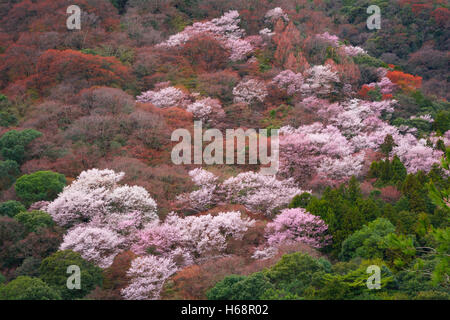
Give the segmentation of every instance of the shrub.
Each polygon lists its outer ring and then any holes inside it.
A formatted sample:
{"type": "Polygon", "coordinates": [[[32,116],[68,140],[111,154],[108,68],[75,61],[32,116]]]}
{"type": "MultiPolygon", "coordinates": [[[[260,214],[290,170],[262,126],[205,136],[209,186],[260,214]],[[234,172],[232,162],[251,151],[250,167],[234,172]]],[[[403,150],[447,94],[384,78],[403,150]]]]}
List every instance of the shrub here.
{"type": "Polygon", "coordinates": [[[0,190],[4,190],[10,187],[14,182],[17,176],[19,176],[20,172],[19,165],[13,160],[6,160],[4,161],[0,161],[0,177],[2,177],[2,180],[0,182],[0,190]]]}
{"type": "Polygon", "coordinates": [[[66,184],[66,180],[64,175],[49,171],[39,171],[28,175],[24,175],[17,180],[15,185],[15,189],[18,196],[20,198],[28,205],[41,200],[50,201],[56,198],[56,197],[63,189],[66,184]]]}
{"type": "Polygon", "coordinates": [[[30,142],[39,137],[43,134],[41,132],[31,129],[26,129],[21,131],[13,130],[8,131],[0,137],[0,152],[5,160],[13,160],[20,164],[25,160],[25,149],[30,142]]]}
{"type": "Polygon", "coordinates": [[[80,254],[70,250],[65,250],[63,251],[59,251],[44,259],[40,266],[41,279],[43,280],[58,291],[63,299],[74,299],[83,297],[93,290],[96,286],[100,286],[102,283],[102,273],[101,269],[83,259],[80,254]],[[67,272],[67,268],[71,265],[75,265],[80,267],[81,275],[81,290],[69,290],[66,283],[68,275],[67,272]]]}
{"type": "Polygon", "coordinates": [[[0,299],[5,300],[60,300],[61,298],[59,294],[55,290],[51,288],[44,282],[40,279],[36,278],[32,278],[27,276],[20,276],[6,285],[0,288],[0,299]]]}
{"type": "Polygon", "coordinates": [[[15,244],[21,240],[24,236],[25,231],[23,226],[13,219],[9,217],[3,216],[0,219],[0,267],[7,267],[14,266],[18,261],[17,253],[15,244]]]}
{"type": "Polygon", "coordinates": [[[38,277],[39,275],[39,267],[41,263],[41,259],[40,259],[33,257],[27,257],[22,263],[14,272],[15,277],[24,276],[34,277],[38,277]]]}
{"type": "Polygon", "coordinates": [[[14,200],[10,200],[5,202],[0,203],[0,215],[11,217],[13,217],[19,213],[23,211],[26,211],[26,208],[19,202],[14,200]]]}
{"type": "Polygon", "coordinates": [[[54,225],[52,218],[48,213],[42,211],[35,210],[31,211],[23,211],[13,217],[24,226],[28,232],[36,232],[38,229],[43,228],[50,227],[54,225]]]}
{"type": "Polygon", "coordinates": [[[387,235],[395,231],[395,227],[389,220],[382,218],[378,218],[354,233],[343,242],[341,251],[339,256],[341,260],[347,261],[355,257],[370,258],[383,258],[384,246],[383,238],[387,235]]]}
{"type": "Polygon", "coordinates": [[[207,292],[206,294],[209,300],[259,300],[266,290],[273,288],[267,277],[262,272],[258,272],[247,277],[235,275],[228,276],[207,292]]]}

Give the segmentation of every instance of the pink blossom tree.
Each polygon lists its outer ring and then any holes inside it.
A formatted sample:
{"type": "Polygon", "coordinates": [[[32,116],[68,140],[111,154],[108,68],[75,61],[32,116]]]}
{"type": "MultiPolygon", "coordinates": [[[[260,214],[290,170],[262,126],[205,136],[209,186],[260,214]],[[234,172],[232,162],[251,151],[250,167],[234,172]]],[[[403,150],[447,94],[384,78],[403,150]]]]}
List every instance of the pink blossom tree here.
{"type": "Polygon", "coordinates": [[[336,85],[341,82],[337,73],[338,72],[334,72],[329,65],[316,65],[306,71],[307,76],[304,83],[302,87],[302,92],[306,95],[326,96],[332,93],[337,91],[336,85]]]}
{"type": "Polygon", "coordinates": [[[421,170],[425,172],[429,172],[434,164],[439,164],[444,153],[440,150],[436,150],[426,145],[426,141],[423,139],[417,140],[412,134],[407,134],[394,142],[398,145],[391,151],[393,155],[397,155],[403,163],[409,172],[414,173],[421,170]]]}
{"type": "Polygon", "coordinates": [[[245,59],[254,49],[250,42],[243,38],[245,32],[239,27],[240,19],[238,11],[232,10],[225,13],[222,17],[214,19],[210,21],[202,22],[197,22],[192,25],[187,27],[181,32],[170,37],[170,38],[157,46],[161,47],[170,48],[184,45],[189,40],[194,37],[202,34],[206,34],[213,37],[223,44],[223,46],[231,51],[230,60],[237,61],[245,59]]]}
{"type": "Polygon", "coordinates": [[[124,239],[113,231],[103,228],[97,228],[85,225],[81,225],[71,230],[66,234],[60,247],[60,250],[65,250],[69,249],[74,251],[80,253],[83,258],[97,265],[102,268],[106,268],[111,265],[115,257],[121,250],[124,239]]]}
{"type": "Polygon", "coordinates": [[[283,180],[279,180],[274,176],[262,175],[262,174],[249,171],[228,179],[219,187],[220,191],[224,193],[227,201],[244,205],[250,210],[254,212],[260,212],[268,216],[272,215],[282,208],[288,205],[294,196],[305,192],[297,187],[292,179],[283,180]]]}
{"type": "Polygon", "coordinates": [[[282,8],[278,7],[275,8],[270,10],[265,14],[265,18],[267,22],[273,23],[277,22],[279,19],[283,19],[285,22],[289,22],[289,18],[287,14],[284,12],[282,8]]]}
{"type": "Polygon", "coordinates": [[[363,48],[356,46],[346,45],[348,46],[341,46],[340,49],[344,54],[349,56],[352,57],[354,56],[367,54],[367,53],[363,48]]]}
{"type": "Polygon", "coordinates": [[[144,188],[136,186],[118,185],[118,182],[123,178],[124,173],[117,173],[112,170],[107,170],[90,169],[92,170],[83,171],[75,181],[70,185],[65,187],[55,200],[48,205],[47,210],[57,224],[64,226],[71,226],[96,219],[98,221],[108,221],[107,217],[112,214],[127,214],[134,211],[138,211],[145,221],[151,221],[159,218],[156,213],[157,206],[155,202],[144,188]]]}
{"type": "Polygon", "coordinates": [[[235,103],[244,103],[249,104],[253,102],[263,102],[266,97],[267,97],[268,93],[266,86],[264,82],[256,79],[247,79],[249,80],[244,80],[239,83],[233,90],[234,100],[235,103]]]}
{"type": "Polygon", "coordinates": [[[307,185],[309,181],[319,173],[323,176],[328,175],[335,178],[339,177],[343,179],[350,178],[352,174],[358,175],[362,162],[362,156],[352,157],[355,150],[353,146],[341,132],[338,128],[330,125],[326,127],[320,123],[316,123],[309,125],[300,127],[296,129],[291,127],[281,128],[280,143],[280,166],[279,175],[282,177],[291,177],[302,185],[307,185]],[[349,168],[352,164],[356,166],[345,175],[345,168],[349,168]]]}
{"type": "Polygon", "coordinates": [[[139,232],[139,239],[131,249],[138,254],[153,253],[160,254],[164,256],[171,256],[173,251],[178,248],[188,256],[196,260],[220,254],[226,249],[228,238],[241,239],[244,234],[255,222],[247,218],[242,218],[240,212],[233,211],[231,212],[221,212],[214,216],[210,214],[198,216],[190,216],[182,218],[174,213],[169,214],[164,222],[151,224],[146,229],[139,232]]]}
{"type": "Polygon", "coordinates": [[[320,217],[312,215],[303,208],[297,208],[293,209],[284,209],[272,222],[267,225],[265,233],[268,245],[271,246],[276,247],[283,244],[295,242],[301,242],[316,248],[321,248],[329,244],[331,236],[327,234],[328,227],[320,217]]]}
{"type": "Polygon", "coordinates": [[[290,70],[285,70],[278,74],[271,82],[278,86],[277,87],[281,89],[285,89],[288,95],[292,95],[296,94],[301,93],[302,86],[304,81],[303,77],[301,73],[297,73],[297,74],[290,70]]]}
{"type": "Polygon", "coordinates": [[[122,296],[128,300],[149,300],[158,299],[163,285],[166,279],[176,272],[177,268],[175,263],[172,259],[168,258],[152,256],[146,256],[144,257],[139,257],[133,260],[130,268],[127,273],[127,276],[131,279],[129,285],[121,291],[122,296]]]}
{"type": "Polygon", "coordinates": [[[184,92],[177,88],[173,87],[168,87],[162,89],[158,91],[154,91],[150,90],[142,93],[141,95],[137,96],[137,102],[146,103],[151,103],[157,107],[164,108],[181,105],[185,105],[187,102],[187,96],[184,92]]]}
{"type": "Polygon", "coordinates": [[[333,35],[328,32],[325,32],[321,34],[317,34],[316,37],[317,38],[327,42],[332,46],[334,47],[338,47],[339,45],[339,37],[335,35],[333,35]]]}
{"type": "Polygon", "coordinates": [[[206,98],[199,100],[192,104],[188,105],[187,111],[192,113],[195,119],[201,120],[212,125],[219,123],[225,116],[222,106],[219,100],[210,98],[206,98]]]}

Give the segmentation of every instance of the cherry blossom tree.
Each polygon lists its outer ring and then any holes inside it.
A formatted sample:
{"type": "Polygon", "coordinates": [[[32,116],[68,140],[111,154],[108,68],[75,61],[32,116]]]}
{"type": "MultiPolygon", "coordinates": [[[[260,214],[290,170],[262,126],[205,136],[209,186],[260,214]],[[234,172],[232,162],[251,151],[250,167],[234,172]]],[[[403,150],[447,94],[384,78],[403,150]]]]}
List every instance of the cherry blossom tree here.
{"type": "Polygon", "coordinates": [[[157,206],[155,202],[144,188],[136,186],[118,185],[118,182],[124,177],[124,173],[117,173],[112,170],[108,170],[90,169],[92,170],[83,171],[73,183],[65,188],[53,202],[49,204],[47,208],[48,212],[56,223],[62,226],[72,226],[84,222],[90,221],[95,217],[97,221],[102,220],[108,221],[104,218],[112,214],[127,214],[133,211],[138,211],[144,220],[151,221],[158,218],[156,211],[157,206]]]}
{"type": "Polygon", "coordinates": [[[286,207],[295,195],[305,192],[297,187],[292,179],[282,180],[278,180],[275,176],[263,175],[259,173],[251,171],[245,172],[233,177],[229,178],[222,183],[217,183],[217,177],[205,170],[201,169],[195,169],[189,172],[195,183],[201,188],[190,193],[180,195],[178,199],[182,205],[196,212],[204,211],[220,202],[229,202],[246,206],[250,210],[256,213],[258,212],[270,216],[278,212],[281,208],[286,207]]]}
{"type": "Polygon", "coordinates": [[[320,39],[328,43],[333,47],[338,48],[341,53],[343,54],[351,57],[363,54],[367,54],[367,52],[362,48],[357,46],[347,45],[340,45],[339,41],[339,37],[338,37],[327,32],[324,33],[316,35],[316,38],[320,39]]]}
{"type": "Polygon", "coordinates": [[[266,21],[273,23],[274,23],[280,19],[282,19],[286,22],[289,22],[289,18],[287,14],[284,12],[282,8],[278,7],[275,8],[270,10],[265,14],[265,17],[266,21]]]}
{"type": "MultiPolygon", "coordinates": [[[[355,152],[353,145],[346,138],[337,127],[331,125],[325,126],[320,123],[315,123],[307,126],[301,126],[296,129],[289,127],[284,127],[280,129],[280,166],[279,175],[283,177],[292,177],[302,185],[307,185],[309,180],[317,175],[319,167],[322,175],[330,174],[330,176],[338,177],[342,175],[343,168],[347,168],[351,163],[356,164],[361,160],[361,156],[354,158],[350,156],[355,152]],[[325,170],[336,170],[332,175],[330,171],[325,174],[325,170]],[[335,168],[333,164],[337,165],[335,168]],[[343,163],[338,162],[343,161],[343,163]]],[[[352,174],[359,174],[360,165],[358,164],[349,174],[344,176],[348,179],[352,174]]]]}
{"type": "Polygon", "coordinates": [[[376,87],[380,88],[380,92],[383,94],[390,94],[396,89],[397,85],[392,82],[391,81],[388,77],[384,76],[383,76],[379,82],[374,82],[367,85],[367,87],[375,89],[376,87]]]}
{"type": "Polygon", "coordinates": [[[187,96],[184,92],[177,88],[173,87],[168,87],[162,89],[158,91],[154,91],[150,90],[145,92],[135,98],[137,102],[146,103],[151,103],[157,107],[164,108],[181,105],[185,105],[187,100],[187,96]]]}
{"type": "Polygon", "coordinates": [[[417,138],[410,134],[403,135],[399,139],[395,140],[397,146],[392,149],[392,154],[398,156],[409,172],[414,173],[421,170],[425,172],[429,172],[434,164],[439,164],[442,157],[444,153],[440,150],[436,150],[426,145],[426,140],[424,139],[417,140],[417,138]]]}
{"type": "Polygon", "coordinates": [[[303,85],[302,88],[303,93],[309,95],[326,96],[333,92],[336,92],[336,85],[341,82],[337,73],[337,72],[332,71],[330,65],[316,65],[306,71],[307,76],[303,85]]]}
{"type": "Polygon", "coordinates": [[[304,81],[303,77],[301,73],[297,73],[297,74],[290,70],[285,70],[278,74],[272,81],[272,83],[276,84],[280,89],[285,89],[288,95],[292,95],[296,94],[301,93],[302,87],[304,81]]]}
{"type": "Polygon", "coordinates": [[[295,242],[301,242],[316,248],[321,248],[329,244],[331,236],[327,234],[328,227],[324,221],[319,217],[311,214],[302,208],[297,208],[293,209],[285,209],[270,223],[266,227],[265,235],[269,246],[275,247],[283,244],[295,242]]]}
{"type": "Polygon", "coordinates": [[[225,45],[226,49],[227,48],[231,51],[230,58],[230,60],[235,62],[237,61],[244,60],[254,49],[251,43],[245,39],[242,39],[234,37],[231,37],[226,40],[225,45]]]}
{"type": "Polygon", "coordinates": [[[244,103],[249,104],[253,102],[263,102],[266,97],[267,97],[268,93],[266,86],[264,82],[256,79],[247,79],[249,80],[244,80],[239,83],[233,90],[234,100],[235,103],[244,103]]]}
{"type": "Polygon", "coordinates": [[[338,47],[339,45],[339,37],[335,35],[330,34],[329,32],[324,32],[326,33],[318,34],[317,33],[316,38],[320,39],[327,42],[334,47],[338,47]]]}
{"type": "MultiPolygon", "coordinates": [[[[396,102],[392,100],[386,100],[378,102],[371,102],[355,99],[345,102],[334,108],[334,114],[329,121],[342,130],[343,134],[349,137],[357,135],[362,131],[367,130],[367,125],[370,125],[365,121],[371,117],[380,118],[383,112],[386,113],[392,113],[394,110],[393,104],[396,102]]],[[[332,111],[327,113],[331,115],[332,111]]]]}
{"type": "Polygon", "coordinates": [[[168,215],[164,222],[150,224],[146,229],[139,232],[139,239],[131,249],[138,254],[143,254],[151,252],[165,256],[171,256],[174,250],[178,248],[187,256],[197,260],[220,254],[227,248],[227,241],[230,237],[236,239],[241,239],[244,234],[255,222],[247,218],[242,218],[240,212],[236,211],[230,212],[221,212],[214,216],[210,214],[198,216],[190,216],[182,218],[173,212],[168,215]]]}
{"type": "Polygon", "coordinates": [[[246,40],[242,38],[246,32],[239,27],[240,19],[238,11],[232,10],[227,12],[221,17],[205,22],[197,22],[192,25],[187,27],[181,32],[170,37],[170,38],[157,46],[162,47],[169,48],[183,45],[193,37],[203,34],[210,35],[222,43],[225,47],[231,51],[230,58],[233,61],[243,60],[247,56],[253,51],[253,46],[246,40]]]}
{"type": "Polygon", "coordinates": [[[346,181],[353,176],[358,176],[361,174],[364,162],[365,154],[366,153],[362,152],[357,154],[347,156],[340,158],[325,158],[320,164],[317,170],[319,178],[323,181],[328,179],[328,184],[332,184],[336,185],[342,182],[346,181]]]}
{"type": "Polygon", "coordinates": [[[80,253],[83,258],[97,265],[102,268],[106,268],[111,265],[116,255],[120,252],[124,239],[113,231],[103,228],[97,228],[84,225],[81,225],[71,230],[66,234],[60,247],[60,250],[65,250],[69,249],[80,253]]]}
{"type": "Polygon", "coordinates": [[[268,28],[264,28],[259,31],[259,34],[264,38],[269,38],[273,36],[276,33],[272,32],[272,30],[268,28]]]}
{"type": "Polygon", "coordinates": [[[226,116],[222,108],[221,102],[217,99],[208,98],[204,98],[192,104],[188,105],[187,110],[192,113],[195,119],[199,119],[212,125],[216,124],[226,116]]]}
{"type": "Polygon", "coordinates": [[[349,56],[352,57],[354,56],[367,54],[367,52],[362,48],[361,47],[348,45],[349,46],[341,46],[340,49],[344,54],[349,56]]]}
{"type": "Polygon", "coordinates": [[[194,183],[198,186],[200,186],[215,185],[218,179],[219,178],[212,173],[208,171],[201,168],[197,168],[192,170],[188,173],[194,183]]]}
{"type": "Polygon", "coordinates": [[[293,179],[279,180],[274,176],[264,175],[250,171],[230,178],[224,181],[220,188],[221,192],[225,194],[226,200],[232,203],[242,204],[253,212],[261,212],[268,216],[275,214],[278,210],[288,205],[294,196],[304,192],[295,185],[293,179]]]}
{"type": "Polygon", "coordinates": [[[177,268],[175,263],[172,259],[168,258],[152,256],[146,256],[144,257],[139,257],[133,260],[130,268],[127,273],[127,275],[131,280],[129,285],[125,288],[121,290],[121,293],[124,298],[128,300],[147,300],[158,299],[163,285],[166,279],[176,272],[177,268]]]}
{"type": "Polygon", "coordinates": [[[189,174],[192,180],[192,181],[200,188],[189,193],[185,193],[177,196],[177,200],[180,205],[186,210],[195,212],[199,212],[206,211],[210,207],[216,203],[219,199],[216,193],[217,189],[217,177],[213,174],[201,168],[197,168],[190,171],[189,174]]]}

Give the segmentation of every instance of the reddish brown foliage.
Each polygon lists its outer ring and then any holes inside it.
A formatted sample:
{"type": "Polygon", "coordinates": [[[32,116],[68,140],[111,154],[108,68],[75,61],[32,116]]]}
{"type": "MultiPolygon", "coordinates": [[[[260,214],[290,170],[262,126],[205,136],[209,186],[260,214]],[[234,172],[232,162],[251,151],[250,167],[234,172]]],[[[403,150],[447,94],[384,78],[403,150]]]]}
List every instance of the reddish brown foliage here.
{"type": "Polygon", "coordinates": [[[120,290],[128,285],[129,280],[126,274],[131,265],[132,260],[136,258],[136,255],[131,251],[126,251],[118,254],[114,259],[113,264],[109,268],[105,269],[103,274],[104,276],[103,289],[115,291],[120,295],[120,290]]]}
{"type": "Polygon", "coordinates": [[[381,197],[384,201],[393,203],[400,199],[401,195],[402,195],[401,192],[394,187],[392,186],[386,186],[380,190],[381,192],[381,197]]]}
{"type": "Polygon", "coordinates": [[[400,71],[388,71],[387,76],[392,82],[396,84],[403,90],[410,91],[415,90],[421,87],[422,83],[422,77],[418,76],[414,76],[400,71]]]}
{"type": "Polygon", "coordinates": [[[124,86],[127,82],[131,80],[130,72],[129,68],[123,65],[114,57],[104,57],[87,54],[72,50],[66,50],[62,51],[54,50],[49,50],[40,56],[37,66],[38,73],[36,79],[36,84],[38,88],[42,90],[63,80],[68,81],[85,81],[88,87],[96,85],[107,85],[111,86],[118,85],[124,86]]]}
{"type": "Polygon", "coordinates": [[[200,70],[208,71],[209,72],[215,70],[222,69],[225,67],[228,60],[229,53],[228,50],[223,47],[220,42],[209,36],[199,36],[191,39],[186,43],[182,50],[182,53],[192,65],[200,70]]]}

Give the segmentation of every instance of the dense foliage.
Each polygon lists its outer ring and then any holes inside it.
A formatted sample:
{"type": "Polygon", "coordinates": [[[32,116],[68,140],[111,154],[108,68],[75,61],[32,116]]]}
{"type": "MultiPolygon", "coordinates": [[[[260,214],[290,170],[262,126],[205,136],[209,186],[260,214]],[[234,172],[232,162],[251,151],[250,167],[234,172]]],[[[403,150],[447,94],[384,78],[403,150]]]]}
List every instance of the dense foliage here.
{"type": "MultiPolygon", "coordinates": [[[[74,299],[449,299],[450,187],[450,109],[448,85],[450,6],[444,1],[332,0],[176,0],[154,1],[126,0],[81,0],[76,3],[82,9],[81,30],[66,30],[68,0],[20,1],[0,2],[0,299],[54,300],[74,299]],[[235,142],[224,135],[228,129],[279,129],[279,155],[277,175],[263,175],[262,161],[233,164],[200,163],[175,165],[170,158],[174,144],[170,135],[178,128],[198,135],[193,122],[201,123],[205,139],[227,146],[235,142]],[[367,29],[368,5],[380,6],[382,18],[381,29],[367,29]],[[69,266],[81,267],[81,290],[71,290],[66,286],[69,266]],[[368,268],[375,266],[381,268],[381,288],[372,290],[367,287],[368,268]]],[[[251,159],[252,146],[246,142],[230,149],[237,158],[251,159]]],[[[277,141],[270,130],[267,135],[254,132],[259,141],[277,141]]],[[[214,158],[224,156],[214,150],[214,158]]]]}

